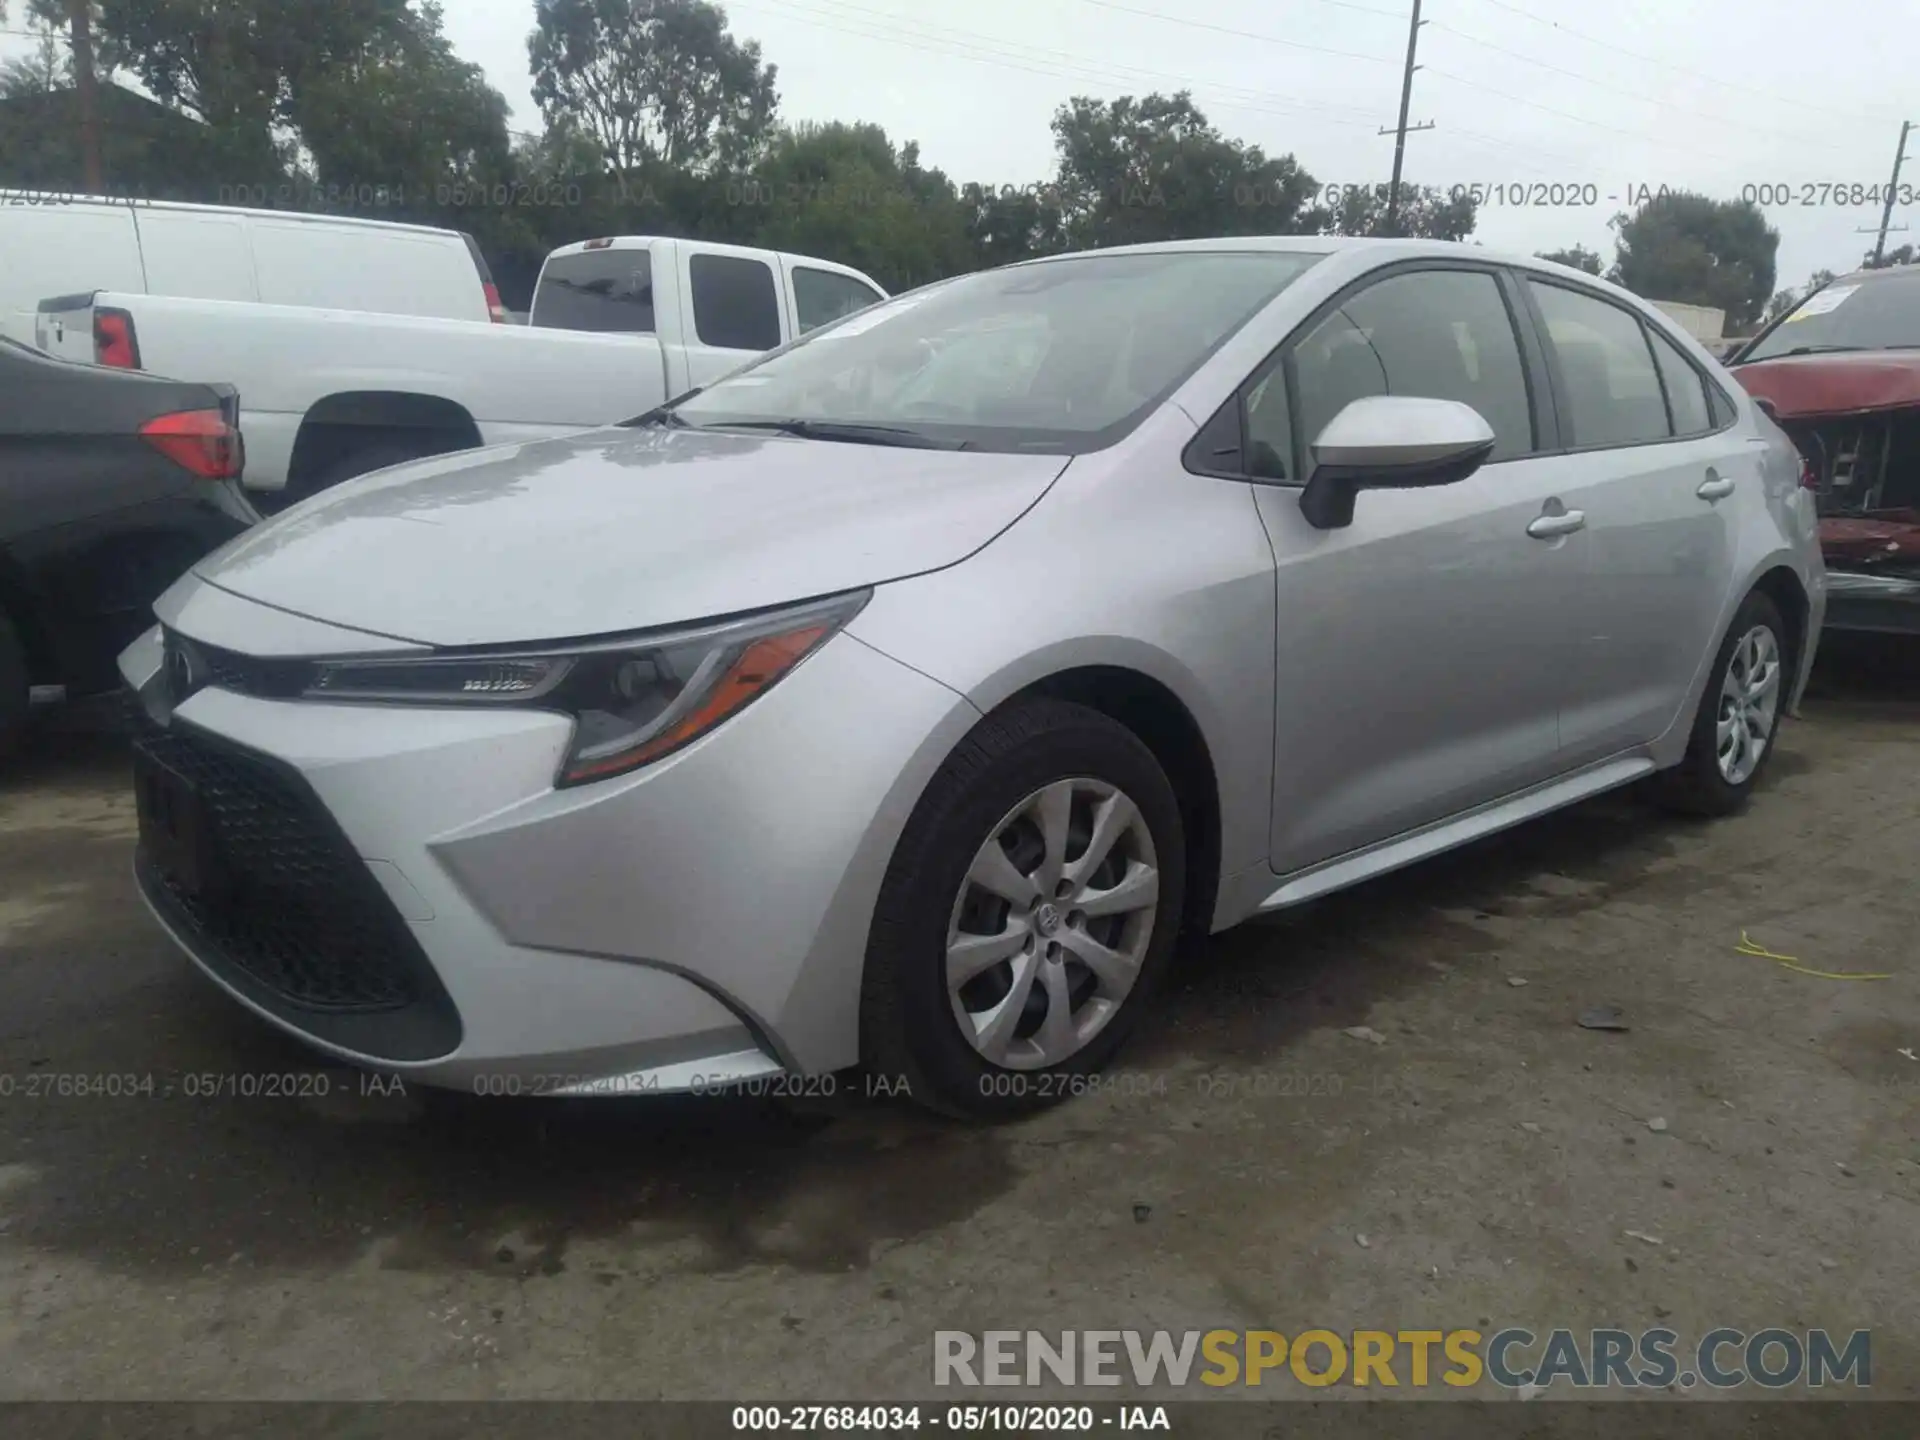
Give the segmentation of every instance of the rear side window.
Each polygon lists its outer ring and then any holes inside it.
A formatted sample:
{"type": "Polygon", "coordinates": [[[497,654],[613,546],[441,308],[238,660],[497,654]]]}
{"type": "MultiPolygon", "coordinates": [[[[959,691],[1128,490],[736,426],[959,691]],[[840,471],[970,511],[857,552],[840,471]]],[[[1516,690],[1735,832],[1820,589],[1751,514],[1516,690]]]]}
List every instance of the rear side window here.
{"type": "Polygon", "coordinates": [[[1666,391],[1676,435],[1684,437],[1705,434],[1716,428],[1704,378],[1670,341],[1650,326],[1650,333],[1657,363],[1666,391]]]}
{"type": "Polygon", "coordinates": [[[1528,280],[1546,323],[1549,342],[1558,364],[1572,446],[1581,448],[1635,444],[1672,438],[1662,388],[1640,319],[1617,305],[1564,287],[1528,280]]]}
{"type": "MultiPolygon", "coordinates": [[[[1525,454],[1533,449],[1531,412],[1518,341],[1496,278],[1486,272],[1449,269],[1396,274],[1363,289],[1325,319],[1295,349],[1293,359],[1300,404],[1300,443],[1307,448],[1347,403],[1370,396],[1393,395],[1456,400],[1472,406],[1488,423],[1496,437],[1494,461],[1525,454]]],[[[1257,445],[1269,427],[1261,404],[1249,403],[1249,444],[1257,445]]],[[[1284,403],[1277,386],[1268,386],[1264,404],[1284,403]]],[[[1276,421],[1271,439],[1284,438],[1276,421]]]]}
{"type": "Polygon", "coordinates": [[[851,277],[806,266],[795,266],[791,272],[798,332],[803,333],[867,307],[883,298],[870,287],[851,277]]]}
{"type": "Polygon", "coordinates": [[[764,261],[732,256],[695,254],[689,264],[696,337],[702,344],[723,349],[772,350],[781,344],[778,302],[772,269],[764,261]]]}
{"type": "Polygon", "coordinates": [[[654,333],[655,309],[649,251],[611,248],[549,259],[541,272],[530,318],[532,326],[597,332],[654,333]]]}

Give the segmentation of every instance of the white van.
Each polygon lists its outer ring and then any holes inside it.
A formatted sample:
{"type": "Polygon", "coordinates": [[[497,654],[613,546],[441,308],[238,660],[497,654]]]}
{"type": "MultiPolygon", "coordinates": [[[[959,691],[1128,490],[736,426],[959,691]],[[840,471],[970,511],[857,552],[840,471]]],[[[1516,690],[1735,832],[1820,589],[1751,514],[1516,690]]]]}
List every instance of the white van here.
{"type": "Polygon", "coordinates": [[[0,190],[0,334],[32,345],[40,300],[98,290],[190,299],[254,302],[486,322],[506,319],[484,260],[471,238],[460,232],[414,225],[280,211],[0,190]]]}

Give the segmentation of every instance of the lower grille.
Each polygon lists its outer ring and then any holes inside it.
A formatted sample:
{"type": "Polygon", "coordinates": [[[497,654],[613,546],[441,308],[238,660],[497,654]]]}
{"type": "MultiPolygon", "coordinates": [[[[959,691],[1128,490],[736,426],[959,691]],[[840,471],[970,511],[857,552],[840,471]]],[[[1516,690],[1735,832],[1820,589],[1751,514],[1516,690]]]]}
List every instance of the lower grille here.
{"type": "Polygon", "coordinates": [[[220,884],[196,894],[148,863],[140,866],[144,888],[204,962],[268,1010],[334,1042],[397,1059],[444,1053],[458,1043],[459,1026],[450,1001],[403,917],[301,777],[277,762],[178,723],[165,730],[146,722],[136,729],[137,744],[193,785],[219,866],[220,884]]]}

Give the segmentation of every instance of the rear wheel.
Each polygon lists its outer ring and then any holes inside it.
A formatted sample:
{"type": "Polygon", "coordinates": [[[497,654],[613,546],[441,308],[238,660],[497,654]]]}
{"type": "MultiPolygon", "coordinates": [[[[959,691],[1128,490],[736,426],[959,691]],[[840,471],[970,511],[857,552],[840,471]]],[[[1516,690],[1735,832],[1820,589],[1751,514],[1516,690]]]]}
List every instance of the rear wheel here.
{"type": "Polygon", "coordinates": [[[1185,869],[1182,824],[1171,786],[1150,750],[1124,726],[1086,707],[1048,700],[1026,703],[982,721],[937,774],[908,823],[884,882],[870,937],[862,1001],[863,1046],[872,1069],[925,1105],[954,1115],[991,1117],[1030,1111],[1074,1092],[1072,1078],[1099,1070],[1140,1020],[1171,957],[1181,919],[1185,869]]]}
{"type": "Polygon", "coordinates": [[[18,746],[26,728],[30,703],[30,676],[24,647],[16,630],[4,612],[0,612],[0,761],[6,760],[18,746]]]}
{"type": "Polygon", "coordinates": [[[1671,808],[1683,813],[1706,816],[1731,814],[1744,806],[1771,755],[1788,699],[1793,660],[1788,630],[1775,603],[1763,593],[1751,593],[1737,611],[1708,680],[1682,762],[1661,777],[1655,794],[1671,808]]]}

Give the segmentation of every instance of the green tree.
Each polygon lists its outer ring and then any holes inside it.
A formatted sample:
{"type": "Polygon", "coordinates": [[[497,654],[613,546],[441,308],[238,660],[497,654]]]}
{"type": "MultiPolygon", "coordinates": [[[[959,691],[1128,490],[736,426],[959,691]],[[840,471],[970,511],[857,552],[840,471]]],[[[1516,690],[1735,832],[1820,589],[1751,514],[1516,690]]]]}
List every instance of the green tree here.
{"type": "Polygon", "coordinates": [[[1536,253],[1538,258],[1565,265],[1595,276],[1601,275],[1604,268],[1603,259],[1598,253],[1583,246],[1575,245],[1566,249],[1536,253]]]}
{"type": "Polygon", "coordinates": [[[706,0],[535,0],[536,27],[528,41],[534,96],[550,126],[567,122],[596,141],[614,168],[625,173],[655,162],[702,172],[748,163],[765,145],[777,111],[776,67],[763,63],[758,42],[736,40],[729,32],[724,12],[706,0]]]}
{"type": "Polygon", "coordinates": [[[1313,233],[1326,218],[1310,204],[1317,184],[1291,156],[1269,157],[1259,148],[1221,135],[1184,91],[1168,96],[1156,94],[1105,101],[1079,96],[1057,109],[1052,125],[1058,162],[1057,184],[1062,234],[1072,249],[1222,235],[1313,233]]]}
{"type": "Polygon", "coordinates": [[[1688,192],[1667,192],[1647,201],[1632,216],[1620,215],[1614,220],[1619,252],[1611,277],[1643,298],[1709,306],[1725,311],[1729,328],[1740,334],[1756,321],[1774,292],[1779,236],[1754,203],[1719,200],[1688,192]]]}
{"type": "Polygon", "coordinates": [[[974,266],[989,268],[1062,251],[1067,248],[1064,219],[1056,186],[1014,186],[970,182],[961,189],[959,199],[965,213],[965,227],[974,266]]]}
{"type": "Polygon", "coordinates": [[[1915,246],[1911,243],[1905,243],[1883,254],[1877,261],[1871,251],[1866,252],[1862,260],[1862,269],[1887,268],[1915,263],[1915,246]]]}
{"type": "Polygon", "coordinates": [[[512,171],[506,100],[487,83],[479,67],[459,59],[444,35],[442,13],[436,0],[426,0],[411,16],[409,25],[373,34],[359,52],[305,80],[288,109],[317,182],[327,186],[394,188],[407,204],[433,206],[454,186],[486,187],[508,179],[512,171]]]}
{"type": "Polygon", "coordinates": [[[1352,236],[1415,237],[1462,242],[1474,231],[1478,210],[1472,196],[1464,192],[1450,198],[1437,187],[1402,184],[1394,223],[1390,228],[1386,222],[1388,186],[1348,187],[1325,223],[1328,233],[1352,236]]]}
{"type": "Polygon", "coordinates": [[[158,100],[203,122],[217,139],[232,183],[255,183],[280,176],[297,156],[296,127],[308,92],[326,85],[331,71],[360,62],[370,47],[398,42],[418,21],[409,0],[141,0],[99,0],[104,56],[131,69],[158,100]]]}

